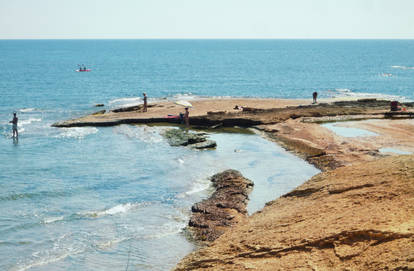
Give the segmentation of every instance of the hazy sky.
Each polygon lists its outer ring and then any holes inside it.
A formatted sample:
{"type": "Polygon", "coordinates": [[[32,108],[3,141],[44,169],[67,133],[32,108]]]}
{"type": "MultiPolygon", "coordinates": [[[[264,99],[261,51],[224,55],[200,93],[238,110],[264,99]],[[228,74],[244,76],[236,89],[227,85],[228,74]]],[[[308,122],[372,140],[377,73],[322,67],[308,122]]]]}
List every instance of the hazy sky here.
{"type": "Polygon", "coordinates": [[[409,38],[414,39],[414,0],[115,0],[0,0],[0,39],[31,38],[409,38]]]}

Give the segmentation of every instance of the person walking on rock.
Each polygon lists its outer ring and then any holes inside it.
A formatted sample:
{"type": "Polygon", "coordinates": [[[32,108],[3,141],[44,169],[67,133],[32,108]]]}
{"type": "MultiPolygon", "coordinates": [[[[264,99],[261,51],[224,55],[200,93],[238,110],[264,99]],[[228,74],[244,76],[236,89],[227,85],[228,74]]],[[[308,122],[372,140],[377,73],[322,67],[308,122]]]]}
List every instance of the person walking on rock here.
{"type": "Polygon", "coordinates": [[[143,93],[143,97],[144,95],[143,100],[144,104],[143,105],[143,112],[147,112],[147,97],[146,93],[143,93]]]}
{"type": "Polygon", "coordinates": [[[13,119],[8,123],[12,123],[13,127],[12,129],[13,131],[13,138],[18,138],[18,119],[15,112],[13,114],[13,119]]]}

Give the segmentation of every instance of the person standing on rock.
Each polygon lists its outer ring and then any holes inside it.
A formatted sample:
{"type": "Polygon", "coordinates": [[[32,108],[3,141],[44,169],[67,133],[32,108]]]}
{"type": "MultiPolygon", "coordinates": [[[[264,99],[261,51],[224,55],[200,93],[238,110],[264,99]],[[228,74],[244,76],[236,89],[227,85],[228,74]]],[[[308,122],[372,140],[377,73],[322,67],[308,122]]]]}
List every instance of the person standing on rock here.
{"type": "Polygon", "coordinates": [[[189,111],[188,107],[185,108],[184,119],[185,124],[188,128],[189,124],[189,111]]]}
{"type": "Polygon", "coordinates": [[[147,112],[147,97],[146,93],[143,93],[143,102],[144,100],[143,108],[143,112],[147,112]]]}
{"type": "Polygon", "coordinates": [[[13,115],[14,115],[12,120],[8,123],[12,123],[13,127],[12,126],[13,134],[13,138],[18,138],[18,119],[16,115],[16,112],[14,112],[13,115]]]}
{"type": "Polygon", "coordinates": [[[313,92],[312,96],[313,94],[313,104],[316,104],[317,102],[317,98],[318,94],[315,90],[315,92],[313,92]]]}

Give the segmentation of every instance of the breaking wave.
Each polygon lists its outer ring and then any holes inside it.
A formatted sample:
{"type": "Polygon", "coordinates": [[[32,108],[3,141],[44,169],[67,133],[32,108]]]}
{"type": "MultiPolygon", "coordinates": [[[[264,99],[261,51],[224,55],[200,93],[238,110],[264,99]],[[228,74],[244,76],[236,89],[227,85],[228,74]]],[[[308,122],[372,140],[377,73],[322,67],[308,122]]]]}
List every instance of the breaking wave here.
{"type": "Polygon", "coordinates": [[[414,70],[414,66],[402,66],[397,65],[393,66],[390,67],[397,69],[410,70],[414,70]]]}
{"type": "Polygon", "coordinates": [[[72,128],[61,128],[61,133],[54,137],[61,138],[74,138],[81,139],[89,135],[98,133],[98,129],[94,127],[74,127],[72,128]]]}
{"type": "Polygon", "coordinates": [[[374,98],[386,100],[408,101],[409,100],[405,97],[394,95],[375,93],[354,92],[350,89],[344,88],[340,88],[332,90],[324,91],[326,94],[332,98],[344,98],[344,97],[357,99],[370,98],[374,98]]]}
{"type": "Polygon", "coordinates": [[[110,208],[99,211],[93,211],[81,213],[77,214],[82,217],[88,217],[97,218],[109,215],[114,215],[126,213],[131,210],[139,208],[139,207],[143,205],[139,203],[128,203],[124,204],[120,204],[110,208]]]}

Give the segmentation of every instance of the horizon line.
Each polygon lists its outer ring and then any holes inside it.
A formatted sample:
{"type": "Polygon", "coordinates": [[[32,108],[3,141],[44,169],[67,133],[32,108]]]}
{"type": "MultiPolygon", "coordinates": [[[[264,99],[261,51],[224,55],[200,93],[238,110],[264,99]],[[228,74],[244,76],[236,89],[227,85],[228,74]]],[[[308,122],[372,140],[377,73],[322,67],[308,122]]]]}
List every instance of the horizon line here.
{"type": "Polygon", "coordinates": [[[81,38],[77,37],[71,38],[29,38],[1,38],[0,36],[0,40],[414,40],[414,37],[410,38],[406,37],[401,38],[401,37],[397,38],[385,37],[367,37],[363,38],[359,37],[336,37],[332,38],[322,37],[309,38],[303,37],[276,38],[218,38],[220,37],[214,38],[189,38],[191,37],[185,38],[180,37],[174,38],[167,37],[135,38],[106,38],[100,37],[92,38],[81,38]]]}

